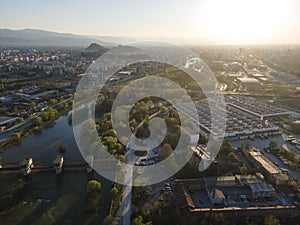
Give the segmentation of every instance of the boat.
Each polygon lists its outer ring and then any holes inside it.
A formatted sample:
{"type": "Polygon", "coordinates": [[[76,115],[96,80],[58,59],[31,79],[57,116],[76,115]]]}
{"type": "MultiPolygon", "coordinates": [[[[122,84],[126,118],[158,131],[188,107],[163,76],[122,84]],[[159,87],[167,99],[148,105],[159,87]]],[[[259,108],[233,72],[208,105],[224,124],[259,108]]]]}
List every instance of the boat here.
{"type": "Polygon", "coordinates": [[[31,169],[32,169],[34,165],[33,164],[33,159],[31,158],[27,158],[23,160],[19,165],[23,175],[26,176],[30,174],[31,173],[31,169]]]}
{"type": "Polygon", "coordinates": [[[56,174],[60,174],[62,170],[63,164],[64,159],[62,155],[57,155],[55,159],[53,161],[53,166],[56,172],[56,174]]]}

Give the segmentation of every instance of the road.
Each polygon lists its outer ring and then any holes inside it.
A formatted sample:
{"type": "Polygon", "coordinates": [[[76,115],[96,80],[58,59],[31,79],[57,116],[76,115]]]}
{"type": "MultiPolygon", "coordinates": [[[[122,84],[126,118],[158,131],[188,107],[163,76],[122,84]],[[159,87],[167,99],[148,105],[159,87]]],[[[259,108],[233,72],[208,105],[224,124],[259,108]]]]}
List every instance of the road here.
{"type": "MultiPolygon", "coordinates": [[[[131,213],[132,189],[132,185],[133,171],[132,167],[129,167],[127,171],[125,171],[124,180],[124,184],[122,190],[122,201],[120,209],[121,211],[116,214],[120,214],[121,220],[121,224],[124,225],[130,225],[131,223],[131,213]]],[[[125,156],[125,160],[126,164],[133,166],[139,157],[135,156],[134,153],[134,149],[140,149],[140,147],[139,146],[135,146],[136,134],[138,130],[143,124],[145,121],[144,119],[135,129],[126,147],[127,152],[125,156]]],[[[151,119],[156,116],[161,112],[159,111],[158,110],[157,112],[153,114],[148,118],[151,119]]],[[[152,148],[151,143],[146,147],[147,149],[152,148]]]]}

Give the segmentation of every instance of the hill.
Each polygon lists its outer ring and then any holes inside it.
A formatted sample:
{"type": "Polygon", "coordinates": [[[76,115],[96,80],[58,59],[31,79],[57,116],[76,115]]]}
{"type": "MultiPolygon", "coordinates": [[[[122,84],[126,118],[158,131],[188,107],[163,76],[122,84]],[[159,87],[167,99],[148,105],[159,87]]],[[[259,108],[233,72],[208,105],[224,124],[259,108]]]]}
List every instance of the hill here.
{"type": "Polygon", "coordinates": [[[18,30],[4,29],[0,29],[0,45],[3,46],[42,46],[65,47],[83,47],[88,45],[91,43],[97,43],[106,47],[112,47],[117,45],[116,43],[108,42],[95,38],[88,37],[86,36],[67,33],[62,33],[42,30],[34,29],[24,29],[18,30]]]}
{"type": "Polygon", "coordinates": [[[86,52],[99,52],[106,51],[106,48],[96,43],[93,43],[91,44],[86,48],[85,49],[86,52]]]}

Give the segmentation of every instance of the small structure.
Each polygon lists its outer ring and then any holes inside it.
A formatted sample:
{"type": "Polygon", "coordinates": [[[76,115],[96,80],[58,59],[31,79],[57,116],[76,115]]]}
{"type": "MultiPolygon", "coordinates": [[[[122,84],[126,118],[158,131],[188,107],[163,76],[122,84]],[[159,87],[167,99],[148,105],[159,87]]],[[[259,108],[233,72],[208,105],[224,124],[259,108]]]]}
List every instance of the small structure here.
{"type": "Polygon", "coordinates": [[[25,176],[29,175],[31,172],[31,167],[32,169],[34,165],[33,164],[33,159],[31,158],[27,158],[25,159],[19,164],[22,174],[25,176]]]}
{"type": "Polygon", "coordinates": [[[239,84],[243,86],[250,87],[259,87],[261,85],[259,81],[255,78],[245,77],[241,77],[243,78],[238,78],[236,79],[239,84]]]}
{"type": "Polygon", "coordinates": [[[225,200],[225,197],[222,191],[216,188],[209,194],[211,195],[209,195],[211,203],[215,205],[220,205],[224,204],[225,200]]]}
{"type": "Polygon", "coordinates": [[[93,155],[88,155],[86,158],[87,167],[87,171],[88,173],[92,172],[93,168],[92,168],[94,163],[94,159],[93,155]]]}
{"type": "Polygon", "coordinates": [[[60,174],[62,170],[63,164],[63,162],[64,160],[62,155],[57,155],[53,162],[53,166],[56,172],[56,174],[60,174]]]}
{"type": "Polygon", "coordinates": [[[258,178],[264,176],[261,174],[259,174],[255,176],[253,175],[235,175],[236,178],[243,186],[248,187],[251,191],[251,197],[252,199],[265,198],[270,198],[275,196],[275,189],[270,185],[266,183],[260,178],[258,178]]]}
{"type": "Polygon", "coordinates": [[[198,142],[199,137],[199,133],[188,127],[184,128],[185,135],[186,133],[187,137],[188,135],[189,141],[191,144],[197,144],[198,142]]]}

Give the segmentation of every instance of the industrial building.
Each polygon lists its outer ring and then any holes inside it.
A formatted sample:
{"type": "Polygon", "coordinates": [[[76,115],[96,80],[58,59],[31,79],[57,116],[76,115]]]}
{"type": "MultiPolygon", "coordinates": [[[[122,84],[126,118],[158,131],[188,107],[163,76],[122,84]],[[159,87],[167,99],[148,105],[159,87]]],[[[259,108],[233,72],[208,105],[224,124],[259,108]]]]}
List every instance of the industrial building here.
{"type": "Polygon", "coordinates": [[[239,77],[236,79],[238,83],[242,86],[249,87],[256,87],[261,86],[261,83],[256,78],[244,77],[239,77]]]}
{"type": "Polygon", "coordinates": [[[271,185],[266,183],[261,179],[257,176],[253,175],[235,175],[230,176],[208,177],[202,179],[182,180],[176,180],[176,184],[179,192],[183,194],[181,197],[179,194],[179,198],[184,197],[189,206],[195,208],[208,207],[213,205],[234,206],[232,205],[249,206],[257,199],[262,198],[267,198],[272,199],[275,195],[275,189],[271,185]],[[202,202],[205,198],[209,200],[209,202],[202,202]]]}
{"type": "MultiPolygon", "coordinates": [[[[226,119],[226,123],[225,137],[234,138],[240,138],[258,134],[261,133],[271,133],[275,134],[280,133],[280,129],[269,121],[267,122],[261,119],[258,115],[254,114],[233,106],[229,104],[226,106],[226,115],[223,110],[220,108],[215,108],[211,113],[210,107],[207,100],[194,100],[198,114],[198,118],[192,118],[195,123],[195,126],[199,126],[201,131],[203,131],[207,134],[212,134],[217,137],[222,135],[224,130],[223,125],[226,119]],[[216,119],[212,124],[212,118],[216,119]],[[226,118],[222,117],[225,115],[226,118]]],[[[185,114],[191,115],[193,111],[188,104],[181,103],[180,107],[185,114]]]]}
{"type": "Polygon", "coordinates": [[[273,214],[280,213],[286,215],[299,213],[299,209],[292,204],[286,204],[287,200],[283,197],[278,198],[279,193],[269,184],[264,181],[261,174],[259,175],[238,175],[228,176],[210,177],[195,179],[179,179],[175,180],[175,185],[179,207],[182,213],[192,216],[203,216],[207,212],[221,212],[229,216],[256,216],[260,213],[268,213],[273,214]]]}
{"type": "Polygon", "coordinates": [[[262,120],[268,118],[284,116],[289,116],[290,112],[284,109],[272,106],[258,101],[254,98],[250,97],[238,96],[233,96],[226,98],[226,100],[227,104],[250,114],[260,118],[262,120]]]}
{"type": "Polygon", "coordinates": [[[254,148],[248,151],[244,150],[244,152],[247,156],[247,158],[256,168],[260,169],[260,170],[271,183],[278,185],[287,185],[287,184],[289,180],[289,176],[286,174],[277,166],[266,157],[257,149],[254,148]]]}

